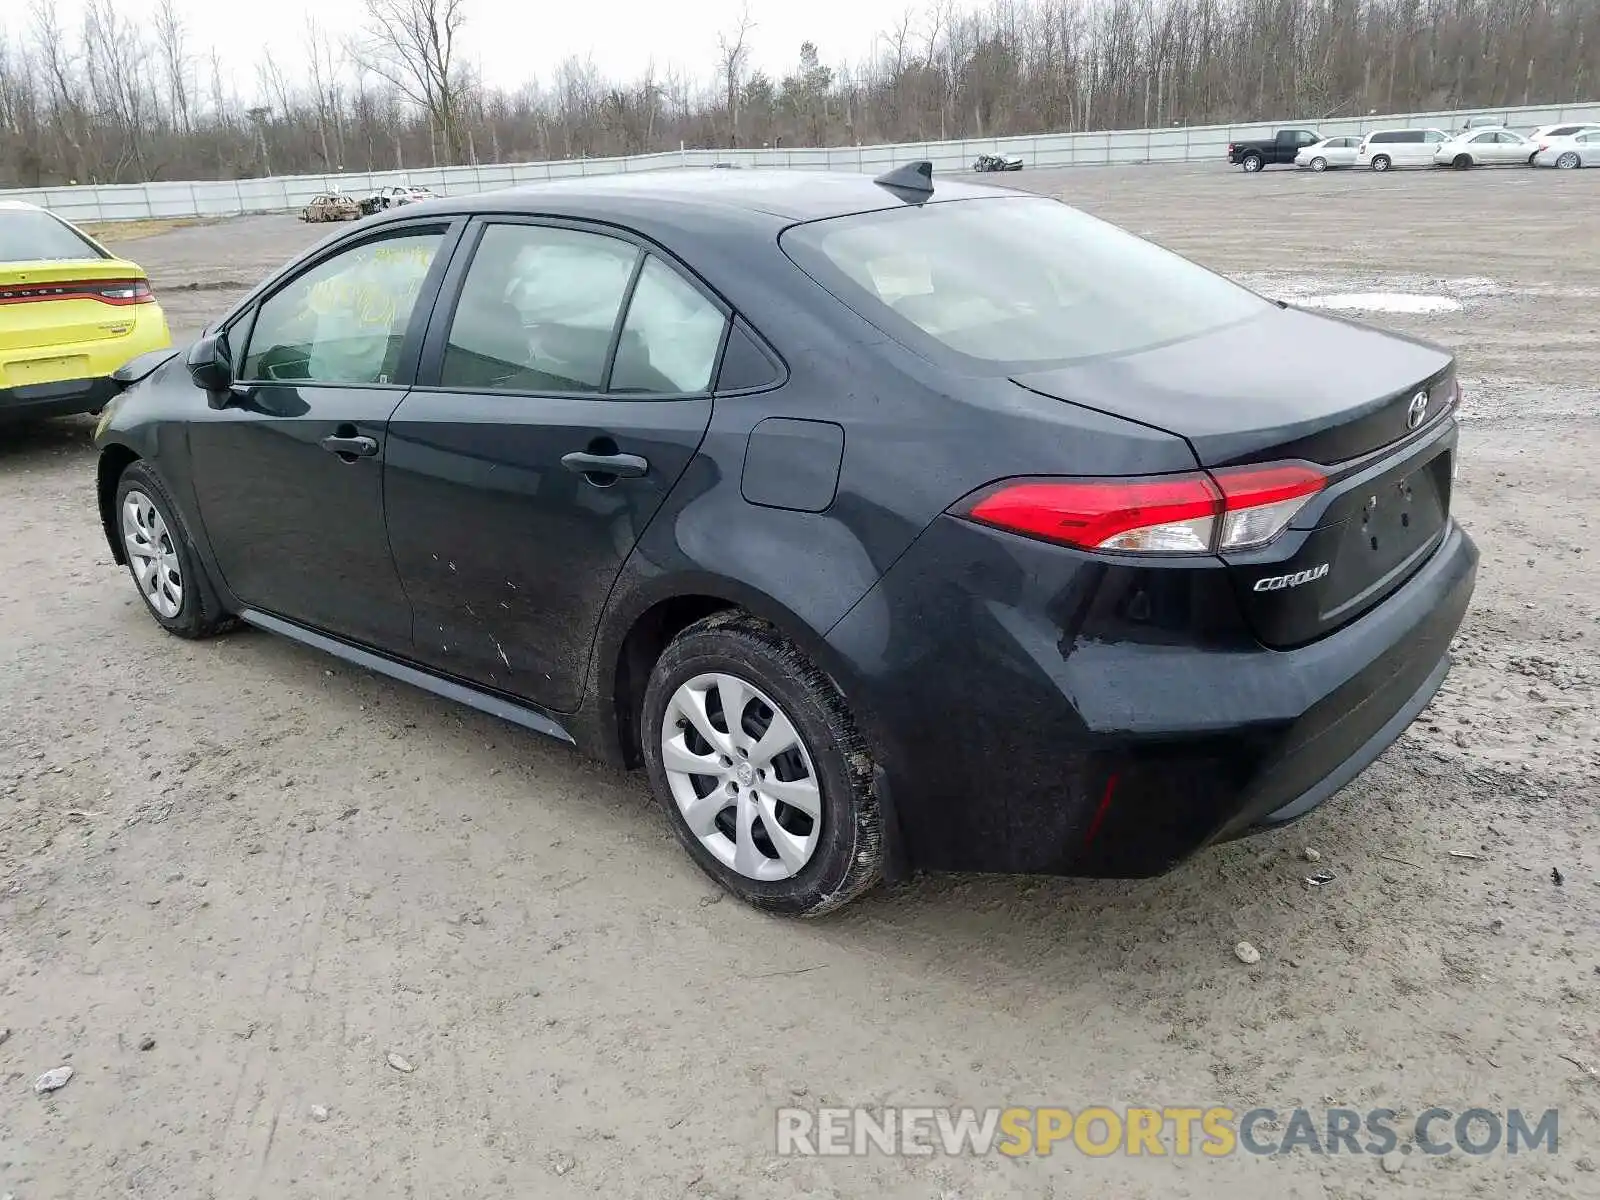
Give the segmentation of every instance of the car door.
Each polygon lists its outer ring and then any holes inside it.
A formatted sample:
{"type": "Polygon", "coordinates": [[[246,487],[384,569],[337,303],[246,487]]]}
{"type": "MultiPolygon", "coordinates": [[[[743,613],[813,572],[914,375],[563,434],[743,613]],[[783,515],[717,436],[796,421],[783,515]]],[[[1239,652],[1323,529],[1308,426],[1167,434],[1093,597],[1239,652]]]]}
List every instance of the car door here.
{"type": "Polygon", "coordinates": [[[411,612],[388,546],[382,507],[383,457],[389,417],[402,398],[414,371],[431,299],[444,268],[442,251],[451,233],[448,221],[389,226],[381,232],[342,241],[249,308],[228,330],[237,379],[221,410],[203,409],[188,428],[193,480],[201,517],[226,586],[245,604],[372,647],[401,652],[410,650],[411,612]]]}
{"type": "Polygon", "coordinates": [[[1357,152],[1361,139],[1357,137],[1338,137],[1330,140],[1323,154],[1330,166],[1348,167],[1355,165],[1357,152]]]}
{"type": "Polygon", "coordinates": [[[581,699],[594,632],[612,585],[642,532],[698,449],[711,415],[710,387],[728,319],[725,307],[659,251],[617,231],[568,222],[488,218],[472,230],[453,264],[425,344],[422,373],[391,421],[385,488],[390,543],[415,613],[415,654],[430,666],[559,712],[573,709],[581,699]]]}
{"type": "Polygon", "coordinates": [[[1519,135],[1509,131],[1501,131],[1497,138],[1497,162],[1509,165],[1525,165],[1535,151],[1535,146],[1519,135]]]}
{"type": "Polygon", "coordinates": [[[1420,133],[1419,140],[1404,147],[1407,151],[1414,152],[1410,160],[1412,165],[1434,166],[1434,152],[1448,140],[1448,135],[1440,130],[1425,130],[1420,133]]]}

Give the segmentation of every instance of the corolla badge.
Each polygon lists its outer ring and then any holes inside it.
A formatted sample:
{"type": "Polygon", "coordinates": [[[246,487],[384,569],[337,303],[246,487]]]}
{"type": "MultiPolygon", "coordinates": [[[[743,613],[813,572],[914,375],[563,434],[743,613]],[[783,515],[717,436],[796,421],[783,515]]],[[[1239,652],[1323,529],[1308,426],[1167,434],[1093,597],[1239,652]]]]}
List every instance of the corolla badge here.
{"type": "Polygon", "coordinates": [[[1330,564],[1324,563],[1316,567],[1290,574],[1262,578],[1255,583],[1252,590],[1256,592],[1264,592],[1294,588],[1324,577],[1329,574],[1330,564]]]}
{"type": "Polygon", "coordinates": [[[1411,400],[1407,410],[1407,424],[1408,430],[1414,430],[1421,425],[1426,415],[1428,406],[1428,396],[1425,391],[1416,393],[1411,400]]]}

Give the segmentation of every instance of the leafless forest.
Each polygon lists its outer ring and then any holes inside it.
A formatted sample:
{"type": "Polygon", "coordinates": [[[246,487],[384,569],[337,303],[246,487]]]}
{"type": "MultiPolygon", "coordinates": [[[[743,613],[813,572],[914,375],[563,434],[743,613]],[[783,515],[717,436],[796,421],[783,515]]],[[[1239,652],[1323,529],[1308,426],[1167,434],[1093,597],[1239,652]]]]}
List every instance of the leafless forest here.
{"type": "Polygon", "coordinates": [[[50,0],[37,0],[0,29],[0,186],[234,177],[620,154],[678,147],[840,144],[1586,100],[1600,97],[1600,0],[995,0],[981,11],[935,0],[882,31],[858,62],[825,63],[810,42],[795,48],[794,66],[777,78],[751,65],[759,26],[746,9],[709,36],[699,72],[655,69],[628,83],[605,78],[586,59],[570,58],[548,79],[530,79],[513,92],[484,86],[464,63],[463,36],[488,36],[469,0],[366,0],[363,31],[338,40],[312,22],[295,62],[258,61],[249,95],[225,80],[218,49],[194,44],[168,0],[150,26],[133,23],[108,0],[93,0],[81,22],[67,27],[50,0]]]}

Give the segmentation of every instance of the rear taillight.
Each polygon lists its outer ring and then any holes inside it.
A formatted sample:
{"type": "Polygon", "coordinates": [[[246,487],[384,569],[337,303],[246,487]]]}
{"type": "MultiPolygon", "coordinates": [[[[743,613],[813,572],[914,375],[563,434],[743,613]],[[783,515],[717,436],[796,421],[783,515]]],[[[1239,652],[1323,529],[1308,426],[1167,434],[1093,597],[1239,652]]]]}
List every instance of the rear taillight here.
{"type": "Polygon", "coordinates": [[[1140,554],[1200,554],[1256,548],[1277,538],[1308,500],[1326,485],[1326,476],[1310,464],[1284,463],[1186,474],[1125,479],[1040,480],[1002,484],[982,494],[966,508],[965,515],[984,524],[1085,549],[1140,554]]]}
{"type": "Polygon", "coordinates": [[[1309,500],[1326,485],[1326,475],[1307,464],[1292,463],[1267,466],[1234,468],[1210,472],[1222,494],[1223,508],[1216,546],[1219,552],[1261,547],[1276,538],[1309,500]]]}
{"type": "Polygon", "coordinates": [[[36,302],[54,300],[91,299],[118,306],[154,302],[154,297],[148,281],[142,280],[112,280],[66,281],[36,284],[0,286],[0,304],[36,302]]]}
{"type": "Polygon", "coordinates": [[[1235,144],[1229,143],[1227,147],[1226,154],[1231,157],[1235,149],[1235,144]]]}

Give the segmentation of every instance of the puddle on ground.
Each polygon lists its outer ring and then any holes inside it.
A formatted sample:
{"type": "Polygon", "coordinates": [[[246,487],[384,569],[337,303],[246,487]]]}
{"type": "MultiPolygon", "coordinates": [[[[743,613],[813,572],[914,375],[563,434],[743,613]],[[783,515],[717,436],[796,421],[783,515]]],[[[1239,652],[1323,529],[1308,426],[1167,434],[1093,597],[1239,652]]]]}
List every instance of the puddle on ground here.
{"type": "Polygon", "coordinates": [[[1459,311],[1463,306],[1460,301],[1449,296],[1372,292],[1298,297],[1292,302],[1301,307],[1348,311],[1418,314],[1459,311]]]}

